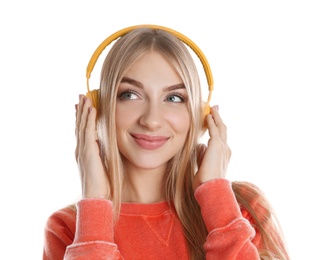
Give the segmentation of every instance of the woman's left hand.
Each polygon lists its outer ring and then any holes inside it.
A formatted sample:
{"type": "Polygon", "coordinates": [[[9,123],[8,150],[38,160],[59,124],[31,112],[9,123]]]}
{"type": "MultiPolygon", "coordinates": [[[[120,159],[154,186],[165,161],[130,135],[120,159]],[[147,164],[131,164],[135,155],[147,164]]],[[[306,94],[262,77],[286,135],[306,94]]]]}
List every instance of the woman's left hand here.
{"type": "Polygon", "coordinates": [[[220,116],[218,110],[218,106],[212,106],[210,114],[206,116],[206,121],[210,138],[209,138],[207,147],[202,146],[204,145],[199,146],[198,153],[199,168],[194,178],[193,185],[194,190],[203,183],[214,179],[226,177],[227,168],[230,160],[231,155],[231,151],[227,143],[227,129],[220,116]]]}

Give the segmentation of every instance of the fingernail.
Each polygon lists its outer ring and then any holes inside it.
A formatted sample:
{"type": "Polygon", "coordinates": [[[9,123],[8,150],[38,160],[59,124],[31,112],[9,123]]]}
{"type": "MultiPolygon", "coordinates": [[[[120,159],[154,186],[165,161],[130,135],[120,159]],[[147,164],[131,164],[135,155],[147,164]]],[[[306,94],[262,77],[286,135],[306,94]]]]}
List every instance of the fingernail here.
{"type": "Polygon", "coordinates": [[[217,105],[216,104],[213,108],[218,112],[219,110],[219,106],[217,105]]]}

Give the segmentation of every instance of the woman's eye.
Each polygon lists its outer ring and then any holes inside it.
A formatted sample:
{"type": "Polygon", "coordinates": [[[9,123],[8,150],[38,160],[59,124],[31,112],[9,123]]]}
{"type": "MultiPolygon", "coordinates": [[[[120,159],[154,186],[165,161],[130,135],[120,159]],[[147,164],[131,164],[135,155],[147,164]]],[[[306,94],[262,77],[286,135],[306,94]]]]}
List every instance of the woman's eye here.
{"type": "Polygon", "coordinates": [[[137,94],[136,94],[132,92],[124,92],[120,94],[119,98],[122,100],[133,100],[138,99],[138,98],[137,94]]]}
{"type": "Polygon", "coordinates": [[[185,101],[184,98],[178,95],[171,95],[167,97],[167,101],[171,102],[180,103],[185,101]]]}

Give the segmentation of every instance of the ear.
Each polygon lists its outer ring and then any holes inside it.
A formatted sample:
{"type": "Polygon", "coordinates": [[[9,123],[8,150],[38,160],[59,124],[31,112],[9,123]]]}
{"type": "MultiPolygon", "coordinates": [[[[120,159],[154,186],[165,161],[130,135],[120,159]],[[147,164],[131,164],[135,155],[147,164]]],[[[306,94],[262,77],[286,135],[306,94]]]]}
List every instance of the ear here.
{"type": "Polygon", "coordinates": [[[98,107],[99,94],[99,90],[95,89],[94,90],[87,92],[86,97],[90,98],[94,107],[97,109],[98,107]]]}

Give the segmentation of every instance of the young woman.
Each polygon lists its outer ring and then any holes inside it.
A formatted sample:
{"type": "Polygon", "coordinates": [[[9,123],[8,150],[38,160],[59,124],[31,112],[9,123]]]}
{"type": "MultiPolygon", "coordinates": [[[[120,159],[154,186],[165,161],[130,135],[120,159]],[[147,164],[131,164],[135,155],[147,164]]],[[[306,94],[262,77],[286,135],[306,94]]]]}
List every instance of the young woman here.
{"type": "Polygon", "coordinates": [[[259,189],[250,183],[231,182],[226,179],[226,173],[231,153],[227,143],[227,131],[216,106],[212,107],[209,115],[204,118],[200,84],[195,65],[185,44],[173,35],[161,29],[140,28],[126,34],[115,43],[105,59],[101,75],[98,108],[93,108],[91,99],[81,94],[76,108],[76,134],[77,138],[76,157],[82,182],[82,199],[72,206],[59,210],[50,216],[46,224],[43,260],[72,259],[231,259],[289,259],[280,231],[269,204],[259,189]],[[210,135],[207,145],[200,144],[199,139],[206,129],[210,135]]]}

